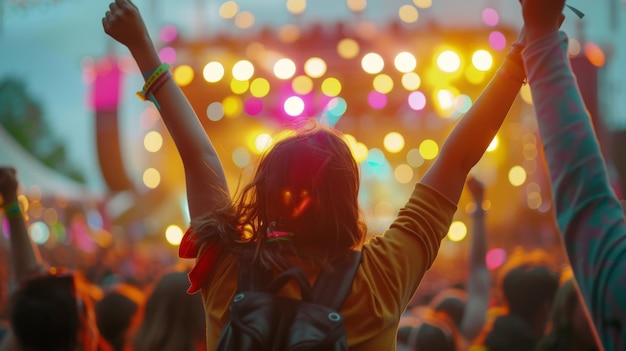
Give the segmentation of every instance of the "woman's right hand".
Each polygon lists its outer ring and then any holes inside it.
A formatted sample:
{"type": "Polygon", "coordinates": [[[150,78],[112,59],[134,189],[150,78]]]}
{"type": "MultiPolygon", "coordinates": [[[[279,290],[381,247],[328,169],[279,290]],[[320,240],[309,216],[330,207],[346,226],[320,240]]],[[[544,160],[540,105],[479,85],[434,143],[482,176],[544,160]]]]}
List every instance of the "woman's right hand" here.
{"type": "Polygon", "coordinates": [[[2,196],[4,204],[15,201],[17,199],[17,195],[18,183],[16,171],[13,167],[0,167],[0,196],[2,196]]]}
{"type": "Polygon", "coordinates": [[[128,47],[132,52],[132,48],[143,45],[150,42],[148,31],[137,7],[129,0],[116,0],[109,5],[109,10],[102,19],[102,22],[105,33],[120,43],[128,47]]]}
{"type": "Polygon", "coordinates": [[[563,11],[565,4],[565,0],[520,0],[524,22],[525,41],[529,43],[541,37],[559,30],[564,18],[563,11]]]}

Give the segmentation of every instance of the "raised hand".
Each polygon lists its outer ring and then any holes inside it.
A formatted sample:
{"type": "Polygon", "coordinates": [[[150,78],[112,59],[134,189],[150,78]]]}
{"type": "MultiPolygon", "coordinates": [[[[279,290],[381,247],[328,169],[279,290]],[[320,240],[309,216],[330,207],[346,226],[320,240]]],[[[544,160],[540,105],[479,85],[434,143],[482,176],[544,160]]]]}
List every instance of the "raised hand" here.
{"type": "Polygon", "coordinates": [[[565,0],[520,0],[522,7],[522,13],[524,21],[524,32],[526,37],[525,40],[529,42],[547,34],[558,31],[564,19],[563,11],[565,4],[565,0]]]}
{"type": "Polygon", "coordinates": [[[130,49],[136,46],[149,42],[149,36],[145,24],[137,7],[129,0],[116,0],[109,5],[109,10],[102,19],[102,22],[105,33],[117,41],[126,46],[130,49]]]}
{"type": "Polygon", "coordinates": [[[484,184],[480,181],[472,176],[469,176],[466,182],[467,187],[471,194],[476,204],[476,206],[481,206],[484,199],[484,184]]]}
{"type": "Polygon", "coordinates": [[[17,197],[18,182],[15,168],[9,167],[0,167],[0,193],[5,203],[14,201],[17,197]]]}

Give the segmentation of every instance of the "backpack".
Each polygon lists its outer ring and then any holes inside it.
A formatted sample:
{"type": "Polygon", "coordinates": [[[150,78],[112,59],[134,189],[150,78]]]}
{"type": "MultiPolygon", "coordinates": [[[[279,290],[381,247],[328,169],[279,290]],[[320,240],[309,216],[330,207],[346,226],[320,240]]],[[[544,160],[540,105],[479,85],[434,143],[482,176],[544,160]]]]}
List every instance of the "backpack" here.
{"type": "Polygon", "coordinates": [[[361,260],[361,251],[351,251],[349,255],[332,262],[333,271],[321,271],[315,283],[312,287],[304,271],[298,267],[293,267],[272,278],[271,272],[258,269],[249,264],[240,264],[240,271],[238,281],[238,290],[229,307],[230,317],[223,329],[217,344],[217,351],[233,350],[240,351],[287,351],[306,350],[343,351],[348,349],[342,317],[339,312],[352,287],[352,282],[361,260]],[[301,287],[301,300],[279,296],[275,294],[290,280],[295,280],[301,287]]]}

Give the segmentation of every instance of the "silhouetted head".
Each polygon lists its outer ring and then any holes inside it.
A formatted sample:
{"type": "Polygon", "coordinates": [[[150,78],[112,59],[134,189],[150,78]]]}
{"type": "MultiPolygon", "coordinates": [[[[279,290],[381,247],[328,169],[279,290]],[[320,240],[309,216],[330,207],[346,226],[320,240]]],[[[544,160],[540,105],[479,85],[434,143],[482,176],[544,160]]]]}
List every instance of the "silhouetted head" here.
{"type": "Polygon", "coordinates": [[[449,320],[439,318],[436,313],[434,314],[430,311],[426,313],[422,313],[417,317],[410,317],[400,324],[397,335],[397,350],[406,351],[419,351],[426,350],[449,351],[456,351],[457,346],[456,335],[456,331],[449,320]]]}
{"type": "Polygon", "coordinates": [[[95,309],[97,325],[101,335],[110,345],[116,351],[122,351],[128,340],[128,335],[132,332],[135,325],[139,320],[144,300],[143,292],[136,288],[124,285],[107,292],[102,299],[95,304],[95,309]]]}
{"type": "Polygon", "coordinates": [[[82,291],[78,291],[74,274],[58,274],[56,270],[53,273],[39,276],[24,281],[12,295],[9,315],[12,328],[20,348],[25,351],[62,351],[93,350],[97,341],[98,336],[93,313],[93,307],[90,301],[82,291]]]}
{"type": "Polygon", "coordinates": [[[509,314],[513,314],[520,317],[530,323],[534,323],[538,313],[547,313],[551,307],[554,297],[559,286],[559,276],[554,270],[549,267],[544,265],[523,264],[514,268],[507,272],[502,283],[502,290],[509,309],[509,314]]]}
{"type": "Polygon", "coordinates": [[[188,295],[187,290],[189,283],[187,272],[177,270],[166,273],[157,281],[146,302],[143,320],[133,340],[134,350],[139,351],[158,350],[195,351],[200,343],[204,343],[205,333],[205,317],[201,294],[188,295]]]}
{"type": "Polygon", "coordinates": [[[549,319],[549,331],[542,339],[538,349],[541,351],[545,350],[566,351],[571,349],[571,345],[583,346],[587,350],[598,350],[594,333],[593,327],[587,314],[580,296],[574,279],[570,278],[561,285],[554,299],[549,319]]]}
{"type": "Polygon", "coordinates": [[[434,297],[429,306],[434,310],[448,315],[458,328],[460,326],[465,310],[467,294],[464,290],[455,288],[450,288],[441,291],[434,297]]]}

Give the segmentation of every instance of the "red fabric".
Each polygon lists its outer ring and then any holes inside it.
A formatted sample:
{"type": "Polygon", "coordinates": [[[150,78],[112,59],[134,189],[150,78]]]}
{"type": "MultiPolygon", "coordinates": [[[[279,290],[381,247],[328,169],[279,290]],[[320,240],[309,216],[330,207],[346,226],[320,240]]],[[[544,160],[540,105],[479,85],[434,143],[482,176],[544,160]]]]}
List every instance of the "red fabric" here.
{"type": "Polygon", "coordinates": [[[184,258],[197,258],[196,264],[188,275],[191,284],[187,291],[190,294],[194,294],[200,290],[208,278],[220,253],[218,245],[216,242],[209,243],[200,256],[198,256],[199,248],[193,239],[191,228],[185,233],[179,247],[179,257],[184,258]]]}

